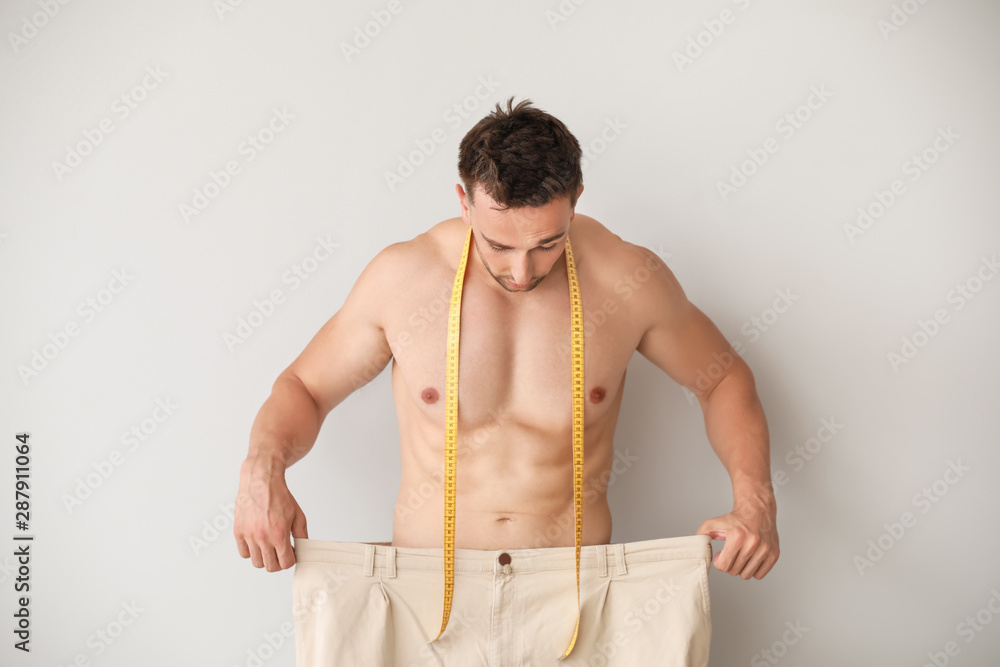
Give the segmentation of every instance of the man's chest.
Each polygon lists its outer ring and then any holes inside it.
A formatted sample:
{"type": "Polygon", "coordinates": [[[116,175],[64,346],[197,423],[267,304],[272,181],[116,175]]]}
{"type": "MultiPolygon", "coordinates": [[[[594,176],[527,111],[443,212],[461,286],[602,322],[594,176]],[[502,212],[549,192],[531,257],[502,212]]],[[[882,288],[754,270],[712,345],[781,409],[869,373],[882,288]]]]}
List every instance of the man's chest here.
{"type": "MultiPolygon", "coordinates": [[[[483,423],[496,419],[498,412],[529,427],[568,429],[572,415],[572,375],[571,318],[568,285],[548,285],[546,292],[528,295],[514,306],[483,286],[467,283],[463,292],[460,326],[459,385],[462,422],[483,423]]],[[[394,392],[404,391],[409,403],[433,421],[444,421],[448,319],[450,284],[439,275],[435,288],[410,291],[406,298],[397,300],[385,318],[386,335],[394,356],[393,376],[394,392]]],[[[624,294],[616,293],[613,286],[600,285],[580,275],[584,337],[584,382],[585,422],[589,427],[618,403],[627,365],[642,333],[639,319],[624,294]]]]}

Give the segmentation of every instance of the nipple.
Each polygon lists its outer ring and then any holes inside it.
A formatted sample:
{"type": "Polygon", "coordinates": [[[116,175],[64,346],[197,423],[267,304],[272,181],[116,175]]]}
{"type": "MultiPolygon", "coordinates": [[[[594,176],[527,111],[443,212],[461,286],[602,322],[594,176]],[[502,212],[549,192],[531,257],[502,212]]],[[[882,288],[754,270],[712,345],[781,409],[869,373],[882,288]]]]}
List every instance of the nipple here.
{"type": "Polygon", "coordinates": [[[592,403],[596,404],[601,402],[605,398],[606,392],[604,388],[600,386],[596,386],[591,390],[590,395],[590,399],[592,403]]]}
{"type": "Polygon", "coordinates": [[[439,397],[437,390],[432,387],[427,387],[422,391],[421,396],[422,399],[425,403],[430,404],[436,403],[439,397]]]}

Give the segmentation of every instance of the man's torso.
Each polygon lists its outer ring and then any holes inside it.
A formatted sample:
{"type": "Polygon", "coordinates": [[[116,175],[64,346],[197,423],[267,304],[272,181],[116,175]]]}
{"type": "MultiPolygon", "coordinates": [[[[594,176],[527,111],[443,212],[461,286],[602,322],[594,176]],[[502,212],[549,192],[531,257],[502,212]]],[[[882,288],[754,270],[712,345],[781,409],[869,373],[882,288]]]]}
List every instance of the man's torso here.
{"type": "MultiPolygon", "coordinates": [[[[510,294],[497,289],[488,273],[468,267],[463,290],[460,336],[456,481],[456,548],[479,549],[573,546],[574,540],[571,355],[569,290],[564,253],[544,279],[530,292],[510,294]]],[[[411,271],[385,303],[383,327],[392,352],[392,388],[400,428],[402,472],[393,525],[393,546],[436,548],[443,544],[444,484],[445,365],[449,300],[468,227],[459,217],[442,222],[412,240],[411,271]]],[[[651,300],[639,298],[651,272],[664,265],[652,251],[626,243],[588,216],[577,214],[569,228],[583,306],[585,333],[583,545],[610,543],[612,518],[605,494],[614,458],[613,439],[629,361],[650,321],[651,300]]],[[[470,241],[469,264],[477,250],[470,241]]]]}

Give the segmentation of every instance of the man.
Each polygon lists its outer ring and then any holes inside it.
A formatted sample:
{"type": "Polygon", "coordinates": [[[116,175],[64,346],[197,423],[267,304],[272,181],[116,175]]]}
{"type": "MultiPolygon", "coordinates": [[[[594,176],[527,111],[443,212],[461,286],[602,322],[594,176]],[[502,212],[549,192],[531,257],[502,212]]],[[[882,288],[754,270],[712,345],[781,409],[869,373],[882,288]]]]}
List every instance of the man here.
{"type": "Polygon", "coordinates": [[[295,566],[296,639],[299,667],[331,659],[346,664],[549,664],[573,636],[573,612],[577,612],[579,639],[570,661],[617,655],[620,664],[706,665],[711,625],[706,574],[713,538],[726,540],[714,567],[744,579],[764,577],[779,557],[767,427],[750,369],[706,316],[688,300],[671,271],[655,253],[621,239],[594,219],[574,212],[583,190],[579,143],[560,121],[524,100],[515,107],[509,99],[474,126],[460,143],[458,196],[462,214],[381,251],[362,272],[343,305],[278,379],[252,426],[249,453],[241,468],[234,531],[240,555],[271,572],[295,566]],[[614,464],[613,436],[623,394],[627,364],[636,350],[699,398],[710,443],[732,478],[734,510],[702,522],[695,535],[611,545],[612,521],[602,477],[614,464]],[[393,395],[400,429],[402,473],[391,542],[349,543],[307,539],[306,518],[284,483],[284,470],[308,453],[328,412],[383,370],[390,358],[393,395]],[[449,339],[449,303],[456,286],[461,297],[454,540],[455,560],[451,623],[442,634],[434,626],[442,604],[445,493],[446,344],[449,339]],[[575,525],[570,278],[576,275],[584,319],[584,446],[581,568],[575,572],[575,525]],[[574,575],[579,577],[579,606],[573,598],[574,575]]]}

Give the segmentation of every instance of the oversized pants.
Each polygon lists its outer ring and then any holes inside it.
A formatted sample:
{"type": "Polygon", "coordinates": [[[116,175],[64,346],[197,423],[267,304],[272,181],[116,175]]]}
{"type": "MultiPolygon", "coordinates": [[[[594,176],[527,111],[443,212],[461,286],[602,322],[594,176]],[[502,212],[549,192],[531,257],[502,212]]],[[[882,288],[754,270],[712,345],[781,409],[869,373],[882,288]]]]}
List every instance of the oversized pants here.
{"type": "Polygon", "coordinates": [[[580,626],[576,644],[568,658],[558,660],[569,644],[576,624],[577,602],[574,547],[491,550],[455,549],[453,601],[448,626],[439,639],[444,601],[444,548],[393,547],[386,543],[346,542],[293,538],[296,561],[293,578],[293,607],[297,667],[493,667],[548,666],[705,667],[708,661],[711,632],[710,599],[707,576],[712,557],[711,539],[704,534],[612,544],[582,546],[580,565],[580,626]]]}

